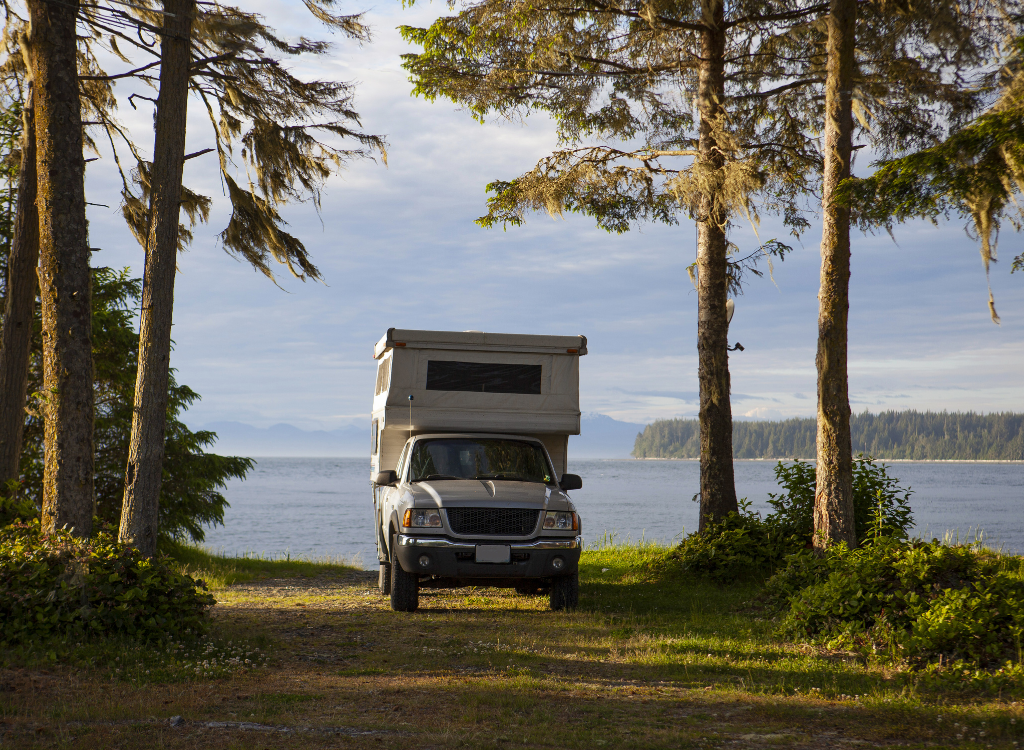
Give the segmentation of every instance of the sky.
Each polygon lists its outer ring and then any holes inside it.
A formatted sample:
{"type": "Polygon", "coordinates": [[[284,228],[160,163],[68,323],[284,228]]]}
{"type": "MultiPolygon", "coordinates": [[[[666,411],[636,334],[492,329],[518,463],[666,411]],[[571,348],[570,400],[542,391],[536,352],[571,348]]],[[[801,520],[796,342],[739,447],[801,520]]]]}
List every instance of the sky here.
{"type": "MultiPolygon", "coordinates": [[[[482,229],[472,222],[486,211],[485,184],[524,173],[557,146],[554,126],[545,116],[481,124],[449,102],[415,99],[399,56],[410,50],[395,31],[398,24],[426,25],[448,6],[428,3],[405,9],[397,2],[365,7],[375,39],[364,46],[340,39],[330,55],[294,65],[297,74],[353,82],[364,131],[387,136],[388,160],[355,162],[325,185],[320,215],[308,204],[285,206],[282,213],[322,273],[323,283],[294,279],[280,266],[277,285],[223,251],[215,239],[228,220],[213,154],[186,162],[185,184],[215,198],[209,224],[197,226],[191,249],[180,256],[175,294],[173,366],[179,379],[203,396],[184,417],[192,427],[233,420],[263,427],[285,422],[304,429],[331,429],[367,421],[376,373],[371,348],[389,327],[587,335],[589,353],[581,362],[581,410],[637,423],[697,415],[696,295],[685,270],[694,258],[694,225],[684,218],[678,226],[647,225],[621,235],[607,234],[586,217],[532,215],[523,227],[482,229]]],[[[896,227],[895,241],[886,234],[853,234],[849,362],[851,406],[855,412],[891,410],[1022,411],[1024,353],[1024,274],[1009,275],[1010,259],[1021,251],[1021,237],[1007,227],[990,279],[1002,325],[988,318],[986,280],[976,243],[954,219],[936,226],[921,221],[896,227]]],[[[729,339],[744,346],[730,358],[733,414],[739,418],[768,419],[814,416],[820,224],[814,220],[785,261],[774,265],[773,278],[752,279],[737,301],[729,339]]],[[[87,197],[89,214],[93,263],[142,272],[142,251],[124,225],[117,210],[119,182],[108,150],[87,168],[87,197]]],[[[246,2],[288,37],[322,32],[297,2],[246,2]]],[[[743,251],[757,249],[758,239],[785,238],[788,231],[766,219],[757,230],[739,224],[729,236],[743,251]]],[[[188,152],[211,146],[210,127],[200,102],[190,102],[188,152]]],[[[149,144],[152,111],[143,100],[135,111],[122,99],[120,117],[149,144]]]]}

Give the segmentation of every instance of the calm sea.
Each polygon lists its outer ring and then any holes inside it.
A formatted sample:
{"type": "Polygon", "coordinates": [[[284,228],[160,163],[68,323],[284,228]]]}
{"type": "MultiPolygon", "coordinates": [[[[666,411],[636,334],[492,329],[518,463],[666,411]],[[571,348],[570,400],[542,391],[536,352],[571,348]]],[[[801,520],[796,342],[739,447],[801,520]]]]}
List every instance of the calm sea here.
{"type": "MultiPolygon", "coordinates": [[[[231,506],[225,513],[225,525],[208,530],[206,546],[226,554],[253,553],[276,557],[284,555],[357,559],[366,568],[376,567],[368,459],[339,459],[262,458],[245,481],[231,481],[225,493],[231,506]]],[[[691,499],[699,487],[699,464],[695,461],[582,460],[571,462],[570,470],[583,476],[584,488],[571,494],[582,518],[584,536],[589,544],[607,533],[619,541],[646,539],[668,544],[697,529],[698,507],[691,499]]],[[[971,538],[980,530],[987,544],[1024,555],[1024,463],[975,463],[893,462],[888,473],[914,492],[911,502],[916,522],[916,534],[926,538],[941,537],[948,532],[971,538]]],[[[753,509],[768,510],[767,493],[778,491],[773,472],[775,461],[737,461],[734,465],[738,495],[750,499],[753,509]]]]}

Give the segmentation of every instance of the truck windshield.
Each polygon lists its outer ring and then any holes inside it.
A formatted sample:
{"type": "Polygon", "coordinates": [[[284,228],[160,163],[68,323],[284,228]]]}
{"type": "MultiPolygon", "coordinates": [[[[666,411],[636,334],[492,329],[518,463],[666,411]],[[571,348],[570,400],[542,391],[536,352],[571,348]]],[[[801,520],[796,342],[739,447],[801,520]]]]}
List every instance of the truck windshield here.
{"type": "Polygon", "coordinates": [[[417,441],[411,457],[410,481],[450,479],[486,479],[534,482],[550,484],[555,481],[542,447],[535,443],[515,440],[491,438],[437,438],[417,441]]]}

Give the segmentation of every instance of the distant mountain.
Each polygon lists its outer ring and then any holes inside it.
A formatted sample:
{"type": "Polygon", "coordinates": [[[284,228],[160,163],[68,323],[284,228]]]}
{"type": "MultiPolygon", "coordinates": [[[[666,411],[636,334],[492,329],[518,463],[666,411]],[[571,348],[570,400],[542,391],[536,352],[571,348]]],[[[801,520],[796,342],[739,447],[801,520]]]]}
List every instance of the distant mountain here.
{"type": "MultiPolygon", "coordinates": [[[[370,448],[369,427],[353,425],[329,431],[320,430],[308,431],[283,423],[265,429],[238,422],[225,421],[208,424],[202,427],[217,433],[218,437],[214,452],[223,455],[266,457],[368,457],[370,448]]],[[[645,425],[621,422],[601,414],[585,414],[582,419],[582,435],[570,437],[569,458],[628,458],[639,433],[643,431],[645,425]]]]}
{"type": "Polygon", "coordinates": [[[604,414],[583,414],[581,421],[581,434],[577,436],[570,436],[568,453],[570,462],[575,458],[630,458],[635,443],[640,433],[644,432],[645,424],[618,421],[604,414]]]}
{"type": "MultiPolygon", "coordinates": [[[[851,415],[851,435],[854,454],[863,453],[882,459],[938,460],[1024,460],[1024,414],[1003,413],[987,414],[944,412],[889,411],[874,415],[867,413],[851,415]]],[[[733,448],[735,458],[815,458],[816,421],[812,418],[779,421],[733,422],[733,448]]],[[[633,455],[639,458],[699,458],[699,426],[695,419],[658,420],[647,426],[636,439],[633,455]]]]}

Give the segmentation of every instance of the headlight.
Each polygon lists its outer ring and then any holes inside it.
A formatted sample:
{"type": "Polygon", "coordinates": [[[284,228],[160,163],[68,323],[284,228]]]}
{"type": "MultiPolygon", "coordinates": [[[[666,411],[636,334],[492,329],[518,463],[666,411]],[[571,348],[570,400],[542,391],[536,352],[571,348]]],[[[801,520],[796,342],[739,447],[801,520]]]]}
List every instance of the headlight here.
{"type": "Polygon", "coordinates": [[[573,530],[578,530],[579,524],[577,514],[573,512],[565,512],[547,511],[545,515],[543,526],[544,529],[573,530]]]}
{"type": "Polygon", "coordinates": [[[405,511],[403,523],[403,527],[442,527],[440,511],[437,509],[421,509],[413,508],[405,511]]]}

